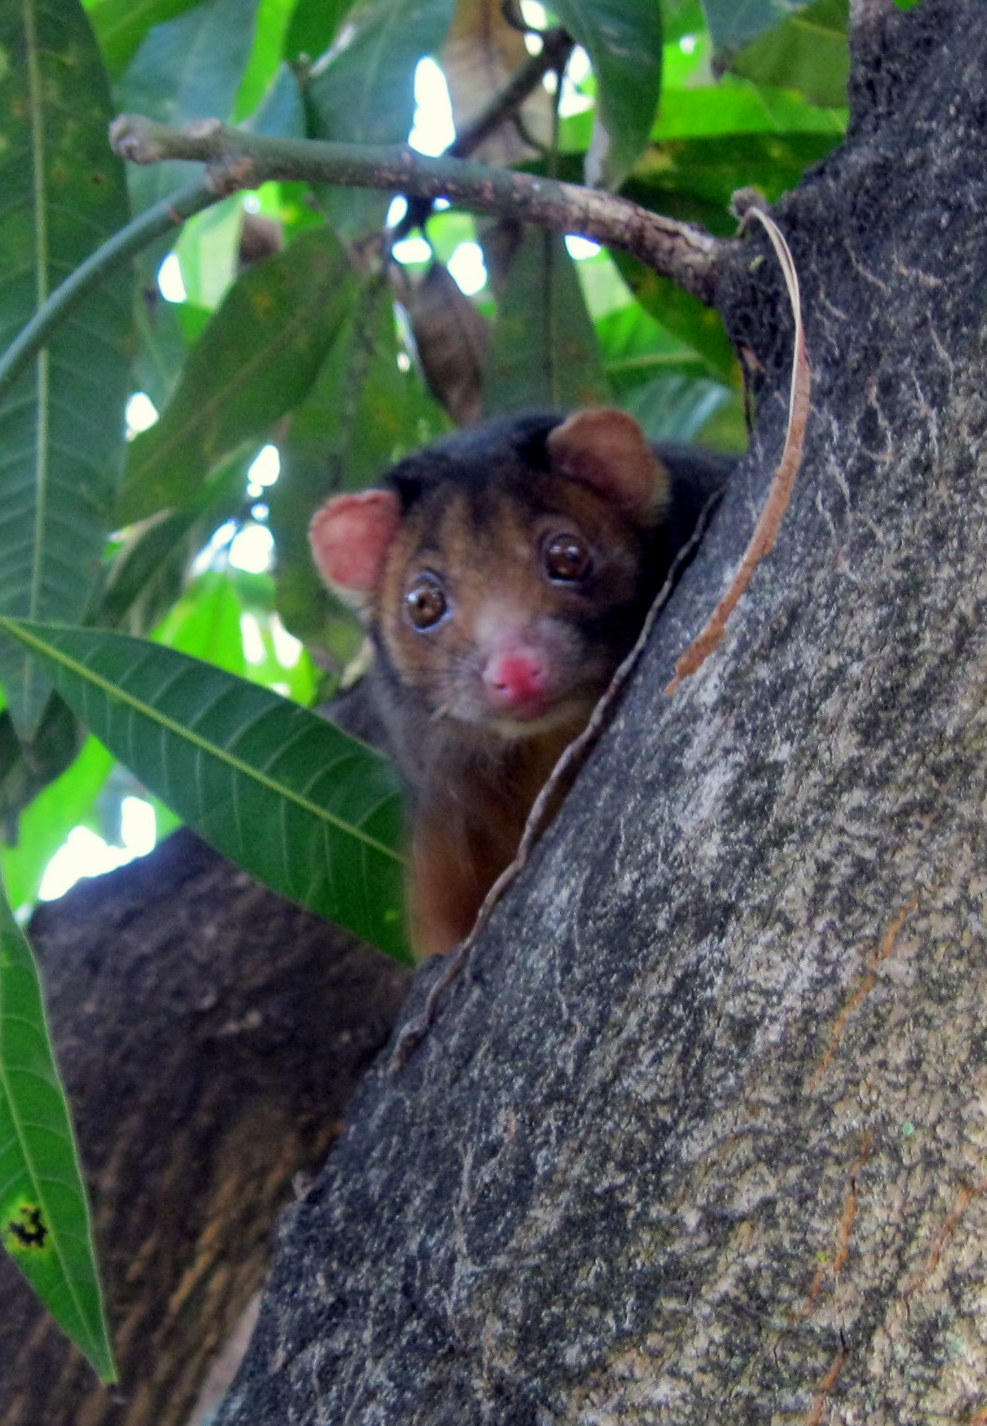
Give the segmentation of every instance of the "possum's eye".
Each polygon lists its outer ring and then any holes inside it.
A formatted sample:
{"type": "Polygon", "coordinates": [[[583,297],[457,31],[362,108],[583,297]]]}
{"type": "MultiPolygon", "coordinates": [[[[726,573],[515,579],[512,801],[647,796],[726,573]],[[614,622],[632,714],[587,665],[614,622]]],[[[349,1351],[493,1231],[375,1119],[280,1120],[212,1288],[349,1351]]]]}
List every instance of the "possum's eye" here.
{"type": "Polygon", "coordinates": [[[405,605],[408,617],[415,628],[425,630],[433,627],[442,620],[448,609],[448,602],[440,579],[432,573],[426,572],[416,575],[405,594],[405,605]]]}
{"type": "Polygon", "coordinates": [[[578,583],[587,577],[592,567],[592,556],[589,546],[581,536],[570,532],[562,532],[548,537],[543,544],[542,555],[545,572],[552,581],[563,583],[578,583]]]}

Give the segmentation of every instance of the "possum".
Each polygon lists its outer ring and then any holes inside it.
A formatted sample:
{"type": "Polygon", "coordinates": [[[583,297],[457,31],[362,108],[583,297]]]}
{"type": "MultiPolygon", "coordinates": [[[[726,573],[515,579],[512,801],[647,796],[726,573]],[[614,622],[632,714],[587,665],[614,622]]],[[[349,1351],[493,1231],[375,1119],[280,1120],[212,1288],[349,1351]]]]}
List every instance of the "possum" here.
{"type": "Polygon", "coordinates": [[[419,956],[449,952],[468,934],[489,888],[515,855],[530,809],[565,747],[585,726],[593,708],[636,639],[650,604],[703,511],[726,482],[732,460],[697,448],[651,444],[629,414],[601,406],[568,415],[533,413],[496,419],[444,439],[393,466],[378,488],[331,498],[314,516],[309,533],[316,566],[330,587],[361,602],[373,647],[369,691],[409,796],[407,901],[412,942],[419,956]]]}

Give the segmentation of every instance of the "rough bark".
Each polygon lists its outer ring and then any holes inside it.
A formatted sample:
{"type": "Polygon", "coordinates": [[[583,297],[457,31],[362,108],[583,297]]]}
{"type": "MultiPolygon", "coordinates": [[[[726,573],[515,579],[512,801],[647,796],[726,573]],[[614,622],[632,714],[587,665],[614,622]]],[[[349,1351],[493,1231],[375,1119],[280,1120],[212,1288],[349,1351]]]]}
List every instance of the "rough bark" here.
{"type": "Polygon", "coordinates": [[[987,947],[985,943],[987,732],[983,702],[987,647],[984,294],[987,286],[987,37],[981,0],[929,0],[907,13],[877,2],[857,8],[850,139],[777,209],[799,267],[815,384],[806,463],[775,552],[761,567],[722,647],[673,700],[663,694],[676,656],[711,608],[751,529],[781,443],[790,324],[766,245],[755,236],[739,252],[719,294],[732,334],[763,368],[752,452],[656,634],[619,715],[522,879],[501,906],[429,1035],[404,1069],[374,1067],[322,1178],[289,1215],[251,1352],[221,1414],[224,1426],[307,1423],[703,1423],[987,1421],[987,1198],[987,947]]]}
{"type": "Polygon", "coordinates": [[[6,1254],[0,1256],[0,1419],[4,1426],[174,1426],[187,1420],[209,1363],[264,1278],[272,1221],[292,1193],[293,1177],[316,1169],[339,1130],[341,1112],[358,1077],[389,1031],[408,980],[398,967],[256,885],[184,831],[141,862],[79,887],[35,916],[30,930],[45,976],[51,1023],[90,1182],[107,1303],[121,1374],[120,1387],[106,1389],[45,1314],[6,1254]]]}

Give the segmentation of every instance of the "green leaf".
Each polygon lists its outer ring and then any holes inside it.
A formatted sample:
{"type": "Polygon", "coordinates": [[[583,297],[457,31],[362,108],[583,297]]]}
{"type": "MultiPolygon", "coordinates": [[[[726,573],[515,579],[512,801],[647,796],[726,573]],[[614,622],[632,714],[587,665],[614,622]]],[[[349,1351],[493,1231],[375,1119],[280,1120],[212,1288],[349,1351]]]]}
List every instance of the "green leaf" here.
{"type": "MultiPolygon", "coordinates": [[[[646,145],[659,100],[662,69],[662,28],[658,0],[643,4],[639,0],[554,0],[553,7],[562,23],[588,52],[596,78],[598,93],[598,125],[602,127],[604,144],[600,177],[605,187],[618,188],[646,145]]],[[[599,175],[588,171],[587,180],[595,183],[599,175]]]]}
{"type": "MultiPolygon", "coordinates": [[[[387,144],[406,141],[414,118],[414,73],[421,56],[438,52],[448,29],[454,7],[453,0],[362,0],[347,16],[344,37],[314,69],[306,94],[310,116],[310,137],[337,141],[387,144]]],[[[334,188],[323,189],[334,226],[346,236],[353,237],[381,225],[389,203],[387,195],[334,188]]]]}
{"type": "Polygon", "coordinates": [[[305,136],[305,118],[303,101],[297,75],[287,64],[281,65],[255,111],[243,126],[252,132],[273,137],[285,137],[300,138],[305,136]]]}
{"type": "Polygon", "coordinates": [[[0,626],[34,652],[63,697],[122,762],[207,841],[269,887],[311,910],[328,917],[401,960],[410,960],[401,917],[400,797],[388,760],[312,713],[268,691],[177,652],[124,635],[0,620],[0,626]]]}
{"type": "Polygon", "coordinates": [[[240,455],[224,464],[202,484],[194,500],[178,509],[130,528],[111,566],[93,623],[137,635],[147,635],[156,627],[183,592],[191,562],[223,524],[242,513],[247,461],[240,455]]]}
{"type": "Polygon", "coordinates": [[[115,1367],[103,1312],[92,1242],[91,1225],[70,1118],[47,1030],[39,981],[28,944],[13,918],[5,896],[0,893],[0,1229],[5,1247],[61,1327],[84,1353],[104,1381],[115,1380],[115,1367]]]}
{"type": "Polygon", "coordinates": [[[265,435],[272,423],[299,402],[308,390],[352,300],[354,279],[347,256],[328,230],[322,227],[302,233],[287,250],[254,266],[232,288],[187,359],[179,386],[158,423],[133,440],[118,517],[126,523],[192,499],[208,472],[247,442],[265,435]]]}
{"type": "Polygon", "coordinates": [[[191,584],[155,633],[156,641],[243,678],[248,676],[240,622],[243,609],[233,582],[224,571],[208,570],[191,584]]]}
{"type": "Polygon", "coordinates": [[[11,835],[21,811],[46,787],[69,767],[83,745],[84,733],[72,712],[60,698],[52,696],[47,703],[42,717],[30,743],[21,742],[9,712],[0,713],[0,811],[7,836],[11,835]]]}
{"type": "MultiPolygon", "coordinates": [[[[615,254],[615,263],[640,306],[627,310],[646,324],[649,314],[667,331],[701,357],[708,370],[703,374],[714,375],[728,384],[737,378],[737,360],[719,314],[684,291],[673,282],[623,254],[615,254]]],[[[613,339],[606,334],[609,356],[613,339]]]]}
{"type": "Polygon", "coordinates": [[[775,134],[780,136],[811,133],[831,135],[834,143],[843,137],[847,113],[845,107],[825,108],[809,103],[794,90],[734,79],[718,84],[665,89],[655,138],[660,143],[678,139],[690,140],[746,134],[775,134]]]}
{"type": "MultiPolygon", "coordinates": [[[[120,110],[137,112],[177,127],[193,119],[213,117],[228,121],[232,118],[240,85],[253,48],[258,0],[204,0],[193,8],[151,29],[119,83],[120,110]]],[[[196,171],[196,166],[185,163],[170,162],[143,167],[131,166],[127,176],[135,209],[141,211],[184,185],[196,171]]]]}
{"type": "Polygon", "coordinates": [[[638,421],[651,439],[689,444],[694,441],[709,421],[731,402],[732,393],[722,385],[701,378],[697,379],[679,375],[661,377],[635,389],[624,402],[625,407],[638,421]]]}
{"type": "Polygon", "coordinates": [[[807,167],[823,158],[838,142],[839,134],[829,132],[773,134],[742,133],[691,140],[681,139],[653,146],[638,165],[622,193],[644,206],[678,219],[702,224],[718,235],[735,235],[737,222],[730,209],[731,195],[741,186],[756,186],[771,203],[800,181],[807,167]]]}
{"type": "Polygon", "coordinates": [[[73,828],[89,819],[114,764],[108,752],[94,738],[90,738],[68,769],[37,796],[18,818],[16,846],[0,846],[0,863],[11,906],[18,909],[34,901],[49,861],[73,828]]]}
{"type": "Polygon", "coordinates": [[[586,308],[576,268],[561,236],[526,227],[520,248],[513,258],[506,286],[498,301],[497,321],[493,331],[485,389],[487,414],[502,413],[540,405],[562,410],[606,400],[606,386],[598,340],[586,308]]]}
{"type": "Polygon", "coordinates": [[[174,303],[140,292],[136,301],[137,352],[134,364],[133,377],[135,388],[146,393],[157,409],[162,409],[170,398],[187,354],[188,346],[174,303]]]}
{"type": "Polygon", "coordinates": [[[260,0],[253,48],[240,87],[236,103],[235,118],[240,121],[255,111],[272,83],[281,63],[283,47],[295,0],[260,0]]]}
{"type": "Polygon", "coordinates": [[[735,49],[762,33],[780,24],[791,11],[808,4],[811,0],[703,0],[710,33],[717,51],[735,49]]]}
{"type": "Polygon", "coordinates": [[[103,0],[91,10],[91,20],[102,50],[106,65],[114,73],[119,72],[133,56],[151,28],[173,18],[197,4],[199,0],[103,0]]]}
{"type": "Polygon", "coordinates": [[[734,72],[764,84],[784,85],[797,90],[817,104],[828,106],[846,105],[849,73],[849,52],[847,38],[849,0],[815,0],[797,14],[789,15],[778,28],[759,36],[729,60],[729,66],[734,72]]]}
{"type": "MultiPolygon", "coordinates": [[[[127,388],[131,311],[131,275],[121,269],[72,313],[0,404],[0,612],[69,621],[81,618],[96,580],[118,476],[127,388]]],[[[99,53],[84,12],[73,0],[31,0],[0,6],[0,347],[6,346],[65,277],[128,220],[122,166],[106,145],[106,126],[113,111],[99,53]]],[[[28,671],[19,649],[0,647],[0,672],[12,712],[23,731],[30,733],[48,693],[36,670],[28,671]]]]}
{"type": "Polygon", "coordinates": [[[324,53],[330,45],[348,11],[353,8],[354,0],[297,0],[285,40],[284,51],[285,58],[290,61],[306,56],[314,58],[324,53]]]}

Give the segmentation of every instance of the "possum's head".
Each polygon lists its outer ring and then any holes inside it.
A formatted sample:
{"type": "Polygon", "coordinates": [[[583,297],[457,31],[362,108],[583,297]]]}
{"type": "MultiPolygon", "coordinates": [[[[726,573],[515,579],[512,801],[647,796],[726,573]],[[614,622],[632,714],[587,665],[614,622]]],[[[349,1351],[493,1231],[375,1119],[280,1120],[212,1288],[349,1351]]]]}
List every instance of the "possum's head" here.
{"type": "Polygon", "coordinates": [[[413,690],[432,716],[520,738],[587,714],[635,638],[654,584],[648,567],[649,541],[670,498],[668,473],[631,416],[600,407],[560,417],[535,416],[504,419],[442,441],[392,468],[384,488],[332,498],[314,517],[310,535],[316,564],[330,586],[363,600],[378,650],[403,685],[413,690]]]}

